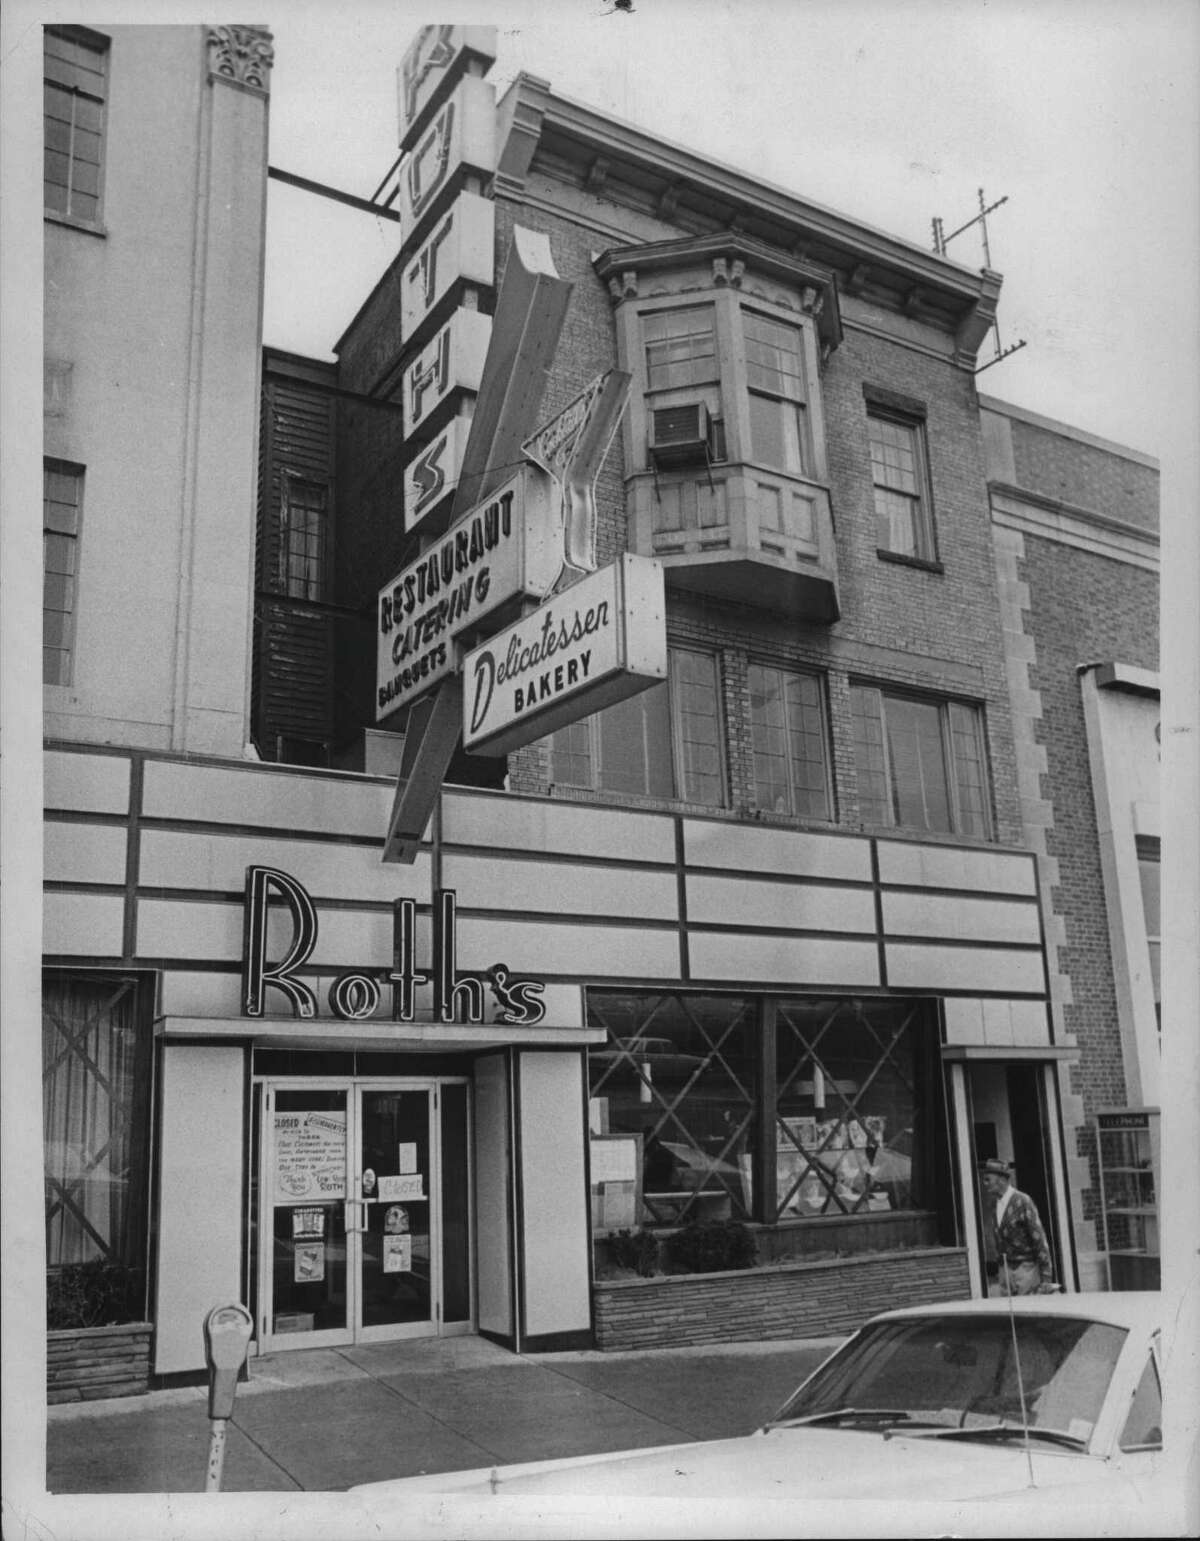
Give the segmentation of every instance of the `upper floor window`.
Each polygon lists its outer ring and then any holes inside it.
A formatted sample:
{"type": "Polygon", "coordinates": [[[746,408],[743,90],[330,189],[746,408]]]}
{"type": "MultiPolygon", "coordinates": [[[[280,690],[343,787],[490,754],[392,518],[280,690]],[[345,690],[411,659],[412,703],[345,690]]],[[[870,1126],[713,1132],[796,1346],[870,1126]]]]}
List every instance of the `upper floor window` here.
{"type": "Polygon", "coordinates": [[[327,484],[284,473],[282,480],[282,496],[279,544],[280,588],[292,598],[319,600],[323,592],[329,493],[327,484]]]}
{"type": "Polygon", "coordinates": [[[935,559],[931,504],[923,423],[918,418],[910,418],[874,407],[868,411],[868,419],[878,548],[888,553],[930,561],[935,559]]]}
{"type": "Polygon", "coordinates": [[[818,676],[751,663],[749,673],[755,800],[759,810],[826,819],[832,817],[825,714],[821,682],[818,676]]]}
{"type": "Polygon", "coordinates": [[[650,391],[671,389],[710,382],[718,378],[713,308],[710,304],[655,312],[645,317],[643,334],[646,357],[647,386],[650,391]]]}
{"type": "Polygon", "coordinates": [[[908,828],[958,833],[986,839],[993,838],[989,786],[980,709],[968,704],[889,692],[873,686],[851,686],[854,744],[861,814],[867,821],[908,828]]]}
{"type": "Polygon", "coordinates": [[[78,28],[46,28],[44,32],[44,186],[46,210],[90,223],[99,221],[107,56],[107,42],[78,28]]]}
{"type": "Polygon", "coordinates": [[[690,649],[671,648],[668,681],[562,729],[550,737],[550,780],[556,784],[686,801],[717,807],[726,804],[723,743],[715,656],[690,649]]]}
{"type": "Polygon", "coordinates": [[[48,460],[44,466],[43,683],[59,685],[71,684],[73,672],[77,556],[83,485],[83,469],[48,460]]]}
{"type": "Polygon", "coordinates": [[[807,426],[806,422],[802,338],[800,329],[744,307],[742,313],[746,358],[746,370],[751,444],[749,458],[774,469],[799,474],[808,470],[807,426]]]}

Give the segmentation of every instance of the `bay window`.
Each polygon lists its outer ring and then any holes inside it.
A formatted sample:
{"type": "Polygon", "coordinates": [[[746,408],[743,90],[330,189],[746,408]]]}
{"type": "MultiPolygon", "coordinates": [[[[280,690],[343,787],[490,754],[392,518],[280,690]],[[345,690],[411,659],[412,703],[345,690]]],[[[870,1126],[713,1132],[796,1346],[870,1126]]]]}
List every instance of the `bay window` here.
{"type": "Polygon", "coordinates": [[[644,318],[643,333],[645,347],[647,388],[651,391],[667,390],[719,380],[712,304],[706,304],[653,312],[644,318]]]}
{"type": "Polygon", "coordinates": [[[670,649],[668,681],[558,731],[549,738],[550,780],[560,785],[686,801],[712,807],[726,805],[722,726],[715,655],[675,646],[670,649]]]}
{"type": "Polygon", "coordinates": [[[749,405],[750,442],[748,458],[768,467],[796,475],[809,471],[802,340],[800,329],[743,307],[742,316],[746,363],[746,383],[749,405]]]}
{"type": "Polygon", "coordinates": [[[994,839],[981,710],[963,702],[925,698],[866,685],[851,686],[854,752],[857,772],[860,812],[865,821],[899,827],[962,834],[982,839],[994,839]]]}

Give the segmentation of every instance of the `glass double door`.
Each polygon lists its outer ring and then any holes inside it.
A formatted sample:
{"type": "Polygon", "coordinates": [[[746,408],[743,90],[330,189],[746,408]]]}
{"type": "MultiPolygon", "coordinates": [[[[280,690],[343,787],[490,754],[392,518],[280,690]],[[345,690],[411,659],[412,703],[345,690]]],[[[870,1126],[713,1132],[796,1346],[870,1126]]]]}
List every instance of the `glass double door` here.
{"type": "Polygon", "coordinates": [[[468,1331],[472,1329],[466,1081],[371,1083],[266,1082],[261,1086],[259,1196],[259,1340],[263,1350],[324,1346],[468,1331]]]}

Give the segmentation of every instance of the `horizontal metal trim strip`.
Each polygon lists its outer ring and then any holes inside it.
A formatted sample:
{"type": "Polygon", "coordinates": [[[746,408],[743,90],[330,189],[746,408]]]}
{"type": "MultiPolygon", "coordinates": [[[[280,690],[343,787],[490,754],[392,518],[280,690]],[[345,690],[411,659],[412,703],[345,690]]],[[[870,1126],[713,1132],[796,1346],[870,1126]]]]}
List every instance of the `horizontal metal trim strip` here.
{"type": "Polygon", "coordinates": [[[62,879],[46,879],[43,884],[44,893],[75,893],[83,895],[101,895],[124,898],[126,891],[125,882],[106,883],[77,881],[62,879]]]}
{"type": "Polygon", "coordinates": [[[804,873],[780,873],[767,870],[749,869],[735,870],[731,868],[685,864],[683,869],[688,877],[718,878],[737,883],[746,881],[783,886],[797,886],[850,889],[869,892],[876,886],[869,877],[860,879],[842,878],[804,873]]]}
{"type": "Polygon", "coordinates": [[[456,907],[456,917],[458,921],[470,920],[508,924],[549,924],[601,930],[616,928],[677,933],[683,928],[679,918],[652,919],[622,915],[597,915],[557,911],[539,912],[520,909],[508,910],[476,909],[461,905],[456,907]]]}
{"type": "Polygon", "coordinates": [[[80,825],[80,824],[113,827],[127,826],[131,821],[128,813],[108,813],[97,811],[60,809],[48,806],[44,811],[43,819],[44,823],[80,825]]]}
{"type": "MultiPolygon", "coordinates": [[[[249,825],[208,820],[189,820],[175,816],[144,816],[138,821],[142,830],[159,830],[200,835],[248,839],[272,839],[296,842],[353,846],[361,848],[383,847],[383,837],[368,836],[345,833],[260,825],[249,825]]],[[[431,850],[431,842],[423,840],[420,849],[431,850]]]]}
{"type": "Polygon", "coordinates": [[[742,924],[735,921],[715,922],[704,922],[690,921],[687,928],[690,933],[700,933],[741,937],[751,936],[774,937],[784,940],[802,938],[873,944],[877,941],[876,932],[842,931],[812,928],[795,928],[742,924]]]}
{"type": "MultiPolygon", "coordinates": [[[[137,898],[144,901],[218,905],[244,905],[245,893],[241,889],[229,891],[151,887],[138,887],[136,891],[137,898]]],[[[352,899],[328,897],[309,891],[309,897],[322,909],[329,912],[342,911],[369,913],[391,913],[393,904],[392,900],[352,899]]],[[[287,912],[286,900],[272,898],[270,908],[282,914],[287,912]]],[[[431,914],[432,904],[418,902],[415,909],[419,915],[431,914]]]]}
{"type": "Polygon", "coordinates": [[[1021,952],[1041,955],[1043,950],[1042,941],[1022,942],[995,939],[985,936],[966,938],[885,933],[882,938],[885,945],[905,945],[939,950],[956,949],[1021,952]]]}
{"type": "MultiPolygon", "coordinates": [[[[309,776],[331,782],[343,782],[358,786],[371,785],[395,787],[396,776],[376,775],[325,767],[300,766],[276,762],[219,757],[182,755],[177,751],[82,743],[74,740],[46,739],[43,747],[49,751],[169,764],[201,771],[213,769],[272,776],[309,776]]],[[[480,790],[454,787],[453,792],[480,790]]]]}
{"type": "Polygon", "coordinates": [[[668,872],[675,871],[675,861],[640,860],[635,858],[613,857],[536,848],[506,846],[499,843],[486,846],[443,841],[441,847],[443,857],[450,855],[485,860],[499,859],[544,864],[576,865],[607,869],[622,868],[668,872]]]}
{"type": "Polygon", "coordinates": [[[1007,890],[958,888],[927,885],[893,883],[880,880],[879,887],[882,893],[909,894],[923,896],[937,896],[979,900],[984,902],[1037,907],[1039,901],[1037,893],[1017,894],[1007,890]]]}
{"type": "MultiPolygon", "coordinates": [[[[791,987],[774,983],[767,987],[755,982],[744,983],[702,976],[674,985],[651,984],[645,988],[674,989],[684,993],[700,990],[717,993],[792,999],[816,996],[844,999],[873,998],[938,999],[959,998],[978,999],[995,997],[1000,999],[1044,1001],[1047,997],[1041,992],[1024,992],[1012,989],[992,990],[977,987],[930,989],[926,987],[907,986],[850,984],[843,981],[815,982],[806,979],[791,987]]],[[[633,989],[638,987],[631,984],[626,988],[633,989]]]]}

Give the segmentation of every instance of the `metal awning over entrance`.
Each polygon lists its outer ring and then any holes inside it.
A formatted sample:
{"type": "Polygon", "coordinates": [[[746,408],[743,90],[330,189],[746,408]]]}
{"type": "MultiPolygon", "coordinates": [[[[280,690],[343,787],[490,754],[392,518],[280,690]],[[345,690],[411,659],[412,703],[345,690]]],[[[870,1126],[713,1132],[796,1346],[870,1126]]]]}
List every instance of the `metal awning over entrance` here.
{"type": "Polygon", "coordinates": [[[542,1023],[527,1028],[501,1023],[472,1024],[427,1022],[397,1022],[386,1018],[354,1020],[331,1018],[304,1020],[288,1017],[271,1018],[172,1016],[160,1017],[155,1024],[155,1036],[173,1041],[252,1042],[257,1046],[297,1049],[380,1051],[418,1049],[427,1052],[483,1051],[503,1047],[530,1049],[571,1049],[604,1043],[606,1035],[603,1027],[555,1026],[542,1023]]]}

